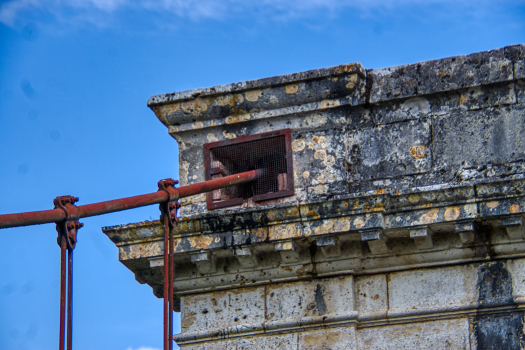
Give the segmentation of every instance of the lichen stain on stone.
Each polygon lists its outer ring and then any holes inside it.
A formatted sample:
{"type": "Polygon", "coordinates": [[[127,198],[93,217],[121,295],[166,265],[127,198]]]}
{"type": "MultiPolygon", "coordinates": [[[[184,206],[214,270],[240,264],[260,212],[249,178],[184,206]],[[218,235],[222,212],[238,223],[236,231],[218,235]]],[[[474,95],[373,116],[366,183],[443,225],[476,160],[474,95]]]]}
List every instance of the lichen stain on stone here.
{"type": "Polygon", "coordinates": [[[181,161],[180,164],[179,174],[180,176],[181,185],[187,185],[188,183],[189,165],[190,165],[189,162],[185,161],[181,161]]]}
{"type": "Polygon", "coordinates": [[[251,119],[251,115],[249,114],[247,114],[247,112],[243,110],[239,110],[239,112],[240,114],[229,115],[231,116],[226,117],[225,122],[227,124],[232,124],[247,121],[251,119]]]}
{"type": "Polygon", "coordinates": [[[372,208],[366,207],[364,210],[365,213],[376,212],[380,211],[384,211],[385,210],[383,202],[377,202],[372,208]]]}
{"type": "Polygon", "coordinates": [[[509,209],[510,213],[519,213],[520,211],[520,206],[518,204],[515,204],[511,205],[509,209]]]}
{"type": "Polygon", "coordinates": [[[317,235],[333,233],[338,232],[345,232],[350,230],[351,225],[350,218],[340,218],[338,219],[332,219],[324,220],[322,224],[314,229],[314,234],[317,235]]]}
{"type": "Polygon", "coordinates": [[[203,123],[199,121],[199,122],[192,123],[192,128],[195,129],[200,129],[204,128],[204,124],[203,123]]]}
{"type": "Polygon", "coordinates": [[[235,100],[236,100],[233,95],[229,94],[227,95],[219,96],[215,98],[215,102],[217,105],[222,107],[228,105],[232,106],[235,104],[235,100]]]}
{"type": "Polygon", "coordinates": [[[218,138],[214,135],[216,134],[210,133],[207,134],[207,139],[209,142],[213,142],[218,141],[218,138]]]}
{"type": "Polygon", "coordinates": [[[180,109],[186,114],[191,114],[195,116],[197,116],[206,111],[211,101],[207,99],[194,99],[196,100],[191,100],[186,102],[182,102],[180,106],[180,109]]]}
{"type": "Polygon", "coordinates": [[[324,142],[325,140],[325,136],[314,136],[312,139],[312,141],[316,144],[320,144],[324,142]]]}
{"type": "Polygon", "coordinates": [[[486,206],[491,209],[494,209],[499,206],[499,202],[497,201],[489,201],[491,202],[487,202],[486,206]]]}
{"type": "Polygon", "coordinates": [[[130,259],[134,259],[146,257],[156,256],[161,254],[162,250],[158,242],[153,242],[155,243],[148,243],[130,246],[128,257],[130,259]]]}
{"type": "Polygon", "coordinates": [[[309,171],[305,171],[302,173],[302,177],[305,179],[306,179],[310,176],[310,172],[309,171]]]}
{"type": "Polygon", "coordinates": [[[298,208],[294,206],[295,207],[288,208],[285,213],[285,216],[289,217],[292,216],[294,217],[298,215],[299,214],[299,210],[298,208]]]}
{"type": "Polygon", "coordinates": [[[419,195],[417,194],[410,194],[412,195],[408,196],[408,200],[410,203],[414,203],[414,204],[418,202],[419,202],[419,195]]]}
{"type": "Polygon", "coordinates": [[[340,101],[338,100],[331,100],[325,99],[327,100],[322,100],[321,103],[320,108],[323,109],[335,107],[340,106],[340,101]]]}
{"type": "Polygon", "coordinates": [[[181,318],[181,328],[186,329],[190,328],[194,323],[196,320],[196,313],[193,311],[181,318]]]}
{"type": "Polygon", "coordinates": [[[263,94],[264,93],[260,90],[252,90],[246,92],[245,95],[246,100],[250,102],[254,102],[258,101],[263,94]]]}
{"type": "Polygon", "coordinates": [[[360,229],[360,228],[364,227],[367,221],[367,219],[363,217],[358,217],[354,219],[353,224],[356,229],[360,229]]]}
{"type": "Polygon", "coordinates": [[[467,104],[469,102],[469,98],[466,96],[462,95],[460,98],[459,103],[462,104],[467,104]]]}
{"type": "Polygon", "coordinates": [[[325,159],[323,163],[326,167],[333,167],[331,166],[335,165],[335,157],[332,155],[328,155],[325,159]]]}
{"type": "Polygon", "coordinates": [[[308,188],[308,192],[311,194],[317,195],[321,195],[327,193],[328,189],[328,186],[323,184],[324,185],[313,186],[308,188]]]}
{"type": "Polygon", "coordinates": [[[376,191],[375,189],[375,194],[377,195],[381,195],[386,193],[386,189],[377,189],[376,191]]]}
{"type": "Polygon", "coordinates": [[[432,223],[438,218],[439,214],[439,210],[437,209],[433,209],[420,216],[419,221],[420,224],[430,224],[432,223]]]}
{"type": "Polygon", "coordinates": [[[325,160],[326,156],[327,156],[326,151],[322,150],[317,150],[314,154],[314,158],[316,159],[325,160]]]}
{"type": "Polygon", "coordinates": [[[208,237],[204,237],[199,235],[200,236],[193,236],[188,238],[191,247],[198,249],[205,249],[209,247],[209,246],[213,241],[213,237],[209,236],[208,237]]]}
{"type": "Polygon", "coordinates": [[[425,157],[426,153],[426,147],[421,145],[417,145],[419,146],[413,146],[410,150],[410,154],[413,158],[417,159],[421,159],[425,157]]]}
{"type": "Polygon", "coordinates": [[[310,209],[308,212],[308,215],[314,218],[314,219],[318,219],[320,216],[314,209],[310,209]]]}
{"type": "Polygon", "coordinates": [[[346,78],[349,82],[346,84],[346,88],[350,89],[354,88],[357,82],[357,74],[353,74],[346,78]]]}
{"type": "Polygon", "coordinates": [[[334,74],[349,73],[356,67],[356,64],[347,64],[345,65],[340,65],[334,69],[334,74]]]}
{"type": "Polygon", "coordinates": [[[292,85],[287,85],[285,86],[285,90],[286,94],[296,94],[298,91],[298,85],[296,84],[290,84],[292,85]]]}
{"type": "Polygon", "coordinates": [[[308,149],[313,149],[314,147],[313,143],[309,142],[308,145],[308,149]]]}
{"type": "Polygon", "coordinates": [[[297,139],[292,142],[292,150],[295,152],[299,152],[303,150],[306,146],[306,144],[304,140],[302,139],[297,139]]]}
{"type": "Polygon", "coordinates": [[[289,224],[285,225],[278,225],[270,226],[269,229],[269,236],[270,240],[274,240],[292,238],[301,236],[301,229],[297,228],[296,224],[289,224]]]}
{"type": "Polygon", "coordinates": [[[459,217],[460,213],[460,208],[456,206],[452,206],[447,208],[444,213],[444,217],[446,221],[451,221],[455,220],[459,217]]]}
{"type": "Polygon", "coordinates": [[[222,133],[225,138],[229,139],[233,139],[237,137],[235,133],[228,133],[225,129],[222,133]]]}

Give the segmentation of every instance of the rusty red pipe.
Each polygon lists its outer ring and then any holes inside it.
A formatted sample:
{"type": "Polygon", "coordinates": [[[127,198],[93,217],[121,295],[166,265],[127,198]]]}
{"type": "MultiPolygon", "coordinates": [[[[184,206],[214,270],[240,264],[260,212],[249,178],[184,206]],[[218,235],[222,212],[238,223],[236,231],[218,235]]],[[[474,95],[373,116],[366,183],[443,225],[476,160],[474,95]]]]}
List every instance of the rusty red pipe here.
{"type": "MultiPolygon", "coordinates": [[[[78,206],[78,218],[90,217],[149,205],[162,203],[168,201],[169,197],[167,193],[163,191],[157,191],[157,192],[124,198],[102,202],[78,206]]],[[[199,183],[180,187],[175,189],[178,194],[178,198],[182,198],[223,188],[252,181],[258,179],[262,174],[262,170],[254,170],[245,172],[199,183]]],[[[35,225],[62,221],[66,219],[66,215],[64,211],[60,209],[59,209],[0,215],[0,229],[4,228],[35,225]]]]}

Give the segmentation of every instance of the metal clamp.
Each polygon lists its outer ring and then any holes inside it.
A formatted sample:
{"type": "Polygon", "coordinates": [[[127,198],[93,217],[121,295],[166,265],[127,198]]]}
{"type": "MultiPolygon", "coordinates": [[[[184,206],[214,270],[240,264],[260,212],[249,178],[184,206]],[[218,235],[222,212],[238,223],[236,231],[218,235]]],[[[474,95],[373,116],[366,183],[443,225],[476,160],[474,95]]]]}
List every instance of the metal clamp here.
{"type": "Polygon", "coordinates": [[[79,215],[78,208],[74,204],[79,200],[78,197],[68,196],[58,196],[53,201],[55,209],[61,209],[65,212],[66,216],[64,220],[56,223],[56,229],[58,233],[57,242],[60,247],[61,245],[62,237],[66,238],[67,248],[70,250],[74,249],[77,241],[77,230],[83,226],[83,224],[78,222],[79,215]]]}
{"type": "Polygon", "coordinates": [[[165,191],[168,195],[168,202],[159,204],[159,208],[161,212],[161,222],[163,222],[163,217],[167,212],[169,221],[170,227],[173,227],[177,225],[177,210],[182,206],[178,202],[179,197],[179,193],[174,186],[180,182],[169,178],[158,181],[158,185],[159,191],[165,191]]]}

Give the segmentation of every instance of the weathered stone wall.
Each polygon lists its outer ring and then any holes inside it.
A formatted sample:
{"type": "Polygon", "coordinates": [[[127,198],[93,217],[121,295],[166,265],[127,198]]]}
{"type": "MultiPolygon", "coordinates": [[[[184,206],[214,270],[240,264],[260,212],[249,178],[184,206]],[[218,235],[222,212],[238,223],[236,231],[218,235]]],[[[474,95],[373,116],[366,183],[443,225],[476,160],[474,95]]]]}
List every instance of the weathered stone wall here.
{"type": "MultiPolygon", "coordinates": [[[[151,97],[149,105],[179,143],[181,185],[204,181],[203,143],[287,128],[291,129],[295,194],[289,197],[207,211],[204,194],[181,200],[181,221],[175,233],[175,293],[182,316],[182,333],[175,338],[183,349],[270,349],[517,349],[525,347],[524,325],[525,287],[525,231],[522,220],[525,207],[525,46],[519,45],[487,52],[383,69],[365,70],[359,63],[246,82],[151,97]]],[[[163,237],[160,222],[146,222],[103,229],[119,248],[119,259],[135,273],[138,282],[151,284],[156,295],[162,296],[163,237]]]]}

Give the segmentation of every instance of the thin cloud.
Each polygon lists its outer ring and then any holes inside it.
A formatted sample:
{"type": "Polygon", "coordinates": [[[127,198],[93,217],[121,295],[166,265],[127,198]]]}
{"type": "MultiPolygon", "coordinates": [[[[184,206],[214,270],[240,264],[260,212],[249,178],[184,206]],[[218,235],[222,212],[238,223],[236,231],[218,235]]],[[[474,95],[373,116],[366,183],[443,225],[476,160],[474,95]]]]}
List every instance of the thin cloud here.
{"type": "MultiPolygon", "coordinates": [[[[37,13],[47,13],[53,15],[60,21],[70,17],[89,23],[97,24],[96,21],[102,21],[118,11],[130,9],[135,10],[144,10],[156,13],[169,13],[181,18],[188,18],[193,20],[210,19],[220,20],[241,14],[253,13],[271,20],[286,20],[323,14],[334,15],[344,8],[353,8],[367,14],[407,5],[447,3],[459,5],[453,0],[293,0],[284,1],[280,0],[262,0],[256,1],[234,0],[12,0],[0,5],[0,22],[10,26],[15,26],[20,20],[22,16],[37,13]]],[[[479,4],[486,1],[471,1],[463,1],[463,4],[479,4]]]]}

